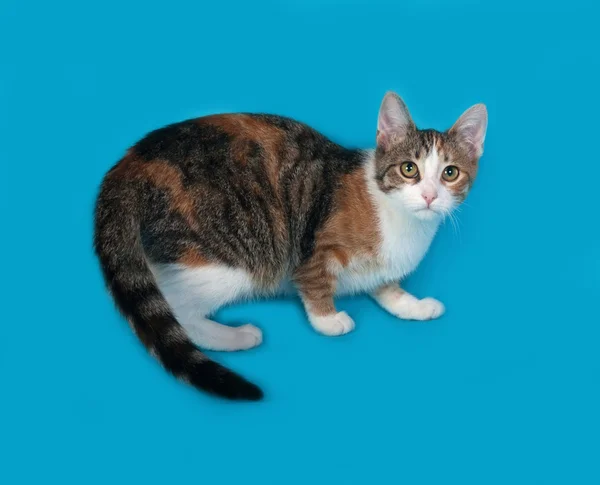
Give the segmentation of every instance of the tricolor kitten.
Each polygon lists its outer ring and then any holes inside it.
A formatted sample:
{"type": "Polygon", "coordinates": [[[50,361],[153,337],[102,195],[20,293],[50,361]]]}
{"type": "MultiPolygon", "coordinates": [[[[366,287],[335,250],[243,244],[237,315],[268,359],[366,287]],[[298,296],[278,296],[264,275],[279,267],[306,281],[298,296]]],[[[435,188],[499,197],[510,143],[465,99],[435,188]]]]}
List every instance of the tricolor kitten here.
{"type": "Polygon", "coordinates": [[[350,315],[336,310],[333,296],[367,291],[386,310],[402,319],[425,320],[441,316],[445,306],[431,298],[419,299],[402,290],[397,282],[415,269],[427,251],[442,219],[464,200],[474,180],[486,133],[487,117],[485,105],[478,104],[466,111],[448,132],[417,129],[403,101],[395,93],[387,93],[380,109],[375,151],[345,149],[302,123],[280,116],[247,114],[214,115],[174,124],[150,133],[133,147],[105,176],[97,202],[95,217],[95,248],[108,286],[118,306],[148,350],[171,373],[198,388],[231,399],[259,400],[263,393],[258,387],[206,357],[197,347],[230,351],[252,348],[262,342],[262,332],[255,326],[228,327],[207,318],[223,305],[239,300],[298,291],[313,329],[328,336],[344,335],[355,327],[350,315]]]}

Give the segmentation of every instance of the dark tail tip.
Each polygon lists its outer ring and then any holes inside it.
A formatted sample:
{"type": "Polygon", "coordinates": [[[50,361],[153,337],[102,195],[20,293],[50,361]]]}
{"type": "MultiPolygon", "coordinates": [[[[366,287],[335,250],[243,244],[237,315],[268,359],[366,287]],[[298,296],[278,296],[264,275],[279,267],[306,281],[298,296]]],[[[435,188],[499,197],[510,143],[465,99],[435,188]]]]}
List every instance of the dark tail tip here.
{"type": "Polygon", "coordinates": [[[227,399],[234,400],[259,401],[264,397],[263,391],[256,385],[248,381],[239,375],[210,360],[207,360],[202,363],[203,368],[201,373],[187,376],[192,385],[216,395],[227,399]]]}
{"type": "Polygon", "coordinates": [[[237,379],[235,383],[227,388],[227,391],[222,394],[223,397],[234,400],[261,401],[264,396],[263,391],[256,385],[234,374],[237,379]]]}

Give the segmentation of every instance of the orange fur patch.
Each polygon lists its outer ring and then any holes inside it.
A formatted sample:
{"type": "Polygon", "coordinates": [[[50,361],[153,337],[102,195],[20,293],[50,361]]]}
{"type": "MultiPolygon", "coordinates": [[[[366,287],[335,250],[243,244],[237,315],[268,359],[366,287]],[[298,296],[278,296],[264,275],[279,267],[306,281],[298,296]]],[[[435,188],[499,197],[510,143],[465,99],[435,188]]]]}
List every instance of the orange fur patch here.
{"type": "Polygon", "coordinates": [[[280,155],[285,143],[285,132],[276,126],[259,118],[243,114],[219,114],[198,119],[198,123],[206,123],[218,127],[233,138],[231,145],[232,154],[241,164],[245,165],[250,149],[249,141],[253,141],[259,144],[267,155],[266,166],[270,181],[273,187],[277,187],[279,172],[278,168],[280,155]]]}
{"type": "Polygon", "coordinates": [[[181,172],[176,168],[164,162],[157,161],[139,164],[136,171],[136,177],[145,179],[155,186],[168,192],[170,196],[169,201],[172,209],[182,215],[193,229],[199,229],[196,217],[197,212],[195,207],[193,195],[188,192],[183,186],[181,178],[181,172]]]}
{"type": "Polygon", "coordinates": [[[335,258],[342,266],[346,266],[354,256],[375,256],[380,242],[380,234],[377,226],[378,222],[376,210],[366,185],[366,180],[364,168],[343,177],[342,186],[339,190],[334,205],[334,211],[329,220],[318,234],[316,241],[316,250],[321,249],[329,253],[330,257],[335,258]]]}
{"type": "Polygon", "coordinates": [[[198,267],[207,265],[210,262],[204,258],[196,248],[189,248],[178,260],[177,262],[186,266],[193,267],[198,267]]]}
{"type": "Polygon", "coordinates": [[[380,234],[377,227],[378,221],[376,211],[367,188],[364,168],[343,177],[340,187],[336,195],[333,213],[322,229],[317,234],[314,253],[311,258],[296,271],[295,278],[303,298],[311,313],[321,316],[334,313],[333,298],[335,292],[335,276],[332,272],[332,263],[346,267],[353,258],[358,256],[375,258],[380,241],[380,234]]]}

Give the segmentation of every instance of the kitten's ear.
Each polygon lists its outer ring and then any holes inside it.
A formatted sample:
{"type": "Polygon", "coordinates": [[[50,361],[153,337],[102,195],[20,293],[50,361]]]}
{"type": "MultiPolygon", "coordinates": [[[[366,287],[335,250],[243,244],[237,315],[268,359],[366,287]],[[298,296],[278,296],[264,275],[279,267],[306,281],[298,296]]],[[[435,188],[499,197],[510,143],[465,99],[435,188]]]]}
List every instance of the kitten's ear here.
{"type": "Polygon", "coordinates": [[[452,134],[458,138],[459,143],[465,147],[473,158],[479,158],[483,153],[483,146],[486,134],[487,126],[487,110],[484,104],[476,104],[464,112],[461,116],[449,131],[452,134]]]}
{"type": "Polygon", "coordinates": [[[389,148],[392,141],[402,141],[406,136],[409,130],[414,127],[411,117],[406,106],[400,97],[396,94],[392,92],[388,92],[384,97],[379,111],[377,135],[377,145],[385,149],[389,148]]]}

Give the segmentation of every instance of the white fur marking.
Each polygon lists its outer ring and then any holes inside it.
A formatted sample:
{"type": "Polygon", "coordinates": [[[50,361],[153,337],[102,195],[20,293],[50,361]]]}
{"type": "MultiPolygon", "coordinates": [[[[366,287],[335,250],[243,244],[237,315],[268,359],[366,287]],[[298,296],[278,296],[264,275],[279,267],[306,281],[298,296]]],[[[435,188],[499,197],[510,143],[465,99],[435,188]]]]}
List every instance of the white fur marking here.
{"type": "Polygon", "coordinates": [[[309,319],[312,326],[320,333],[330,336],[337,336],[345,334],[353,330],[355,325],[354,321],[344,312],[339,312],[335,314],[323,316],[317,316],[309,314],[309,319]]]}
{"type": "Polygon", "coordinates": [[[248,324],[237,327],[230,327],[207,319],[203,319],[191,324],[184,324],[183,326],[190,339],[194,342],[194,344],[205,349],[221,351],[233,351],[250,349],[259,345],[262,343],[262,331],[258,328],[252,325],[248,324]]]}
{"type": "Polygon", "coordinates": [[[222,265],[213,265],[191,268],[177,264],[151,265],[161,291],[179,318],[185,321],[190,318],[204,317],[211,314],[226,303],[250,297],[254,294],[254,284],[249,274],[242,269],[232,268],[222,265]]]}
{"type": "Polygon", "coordinates": [[[445,312],[445,308],[442,303],[432,298],[425,298],[420,300],[408,293],[392,289],[387,289],[373,295],[376,301],[386,310],[399,318],[410,320],[426,320],[438,318],[445,312]]]}
{"type": "Polygon", "coordinates": [[[214,265],[192,268],[176,264],[150,265],[161,291],[167,300],[177,319],[193,342],[200,347],[215,350],[243,350],[259,345],[262,341],[262,331],[251,325],[244,325],[240,327],[229,327],[207,319],[206,317],[228,303],[252,297],[254,293],[254,284],[248,273],[241,269],[230,268],[223,265],[214,265]]]}

